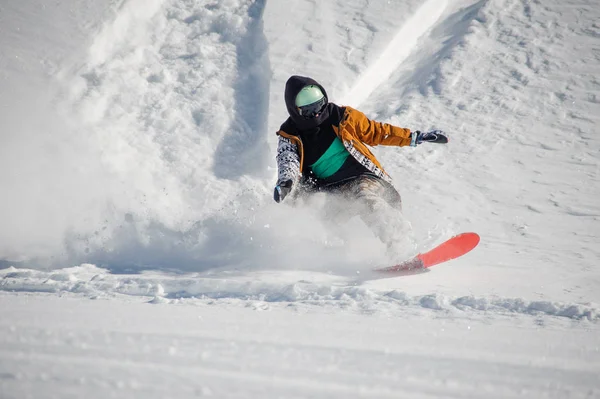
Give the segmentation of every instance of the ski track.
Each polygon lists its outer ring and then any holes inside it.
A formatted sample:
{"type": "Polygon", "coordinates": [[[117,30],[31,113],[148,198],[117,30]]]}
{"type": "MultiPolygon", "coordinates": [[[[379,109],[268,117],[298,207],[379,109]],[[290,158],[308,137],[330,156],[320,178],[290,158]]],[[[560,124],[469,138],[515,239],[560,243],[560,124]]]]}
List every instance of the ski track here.
{"type": "Polygon", "coordinates": [[[600,309],[596,304],[564,303],[549,301],[530,301],[519,298],[496,298],[477,297],[472,295],[456,297],[433,293],[434,294],[412,296],[398,289],[386,290],[366,287],[359,282],[337,277],[308,273],[304,276],[292,273],[284,274],[275,271],[250,274],[223,272],[210,276],[197,275],[179,276],[143,274],[139,275],[115,275],[102,268],[90,264],[48,272],[33,270],[9,268],[0,271],[0,290],[7,292],[72,293],[89,298],[111,297],[118,295],[145,297],[151,303],[175,303],[188,300],[219,300],[221,304],[232,300],[238,300],[263,310],[272,304],[321,306],[355,310],[360,313],[405,312],[414,309],[427,309],[457,315],[475,315],[482,313],[488,317],[515,314],[537,316],[552,316],[576,320],[600,321],[600,309]],[[310,282],[311,277],[319,281],[330,279],[332,283],[310,282]],[[278,276],[280,281],[273,279],[273,275],[278,276]]]}
{"type": "MultiPolygon", "coordinates": [[[[0,388],[11,398],[34,396],[48,392],[61,397],[186,397],[211,396],[227,398],[272,396],[326,398],[336,394],[348,397],[409,397],[423,398],[446,397],[518,397],[524,394],[551,397],[593,397],[597,391],[595,370],[598,364],[593,349],[581,356],[583,331],[574,329],[547,329],[523,323],[516,329],[501,325],[471,325],[469,321],[447,324],[439,331],[440,320],[413,319],[410,324],[399,318],[372,318],[365,324],[363,316],[336,311],[337,322],[331,324],[332,314],[313,312],[290,312],[287,308],[253,313],[231,305],[226,310],[206,304],[191,306],[149,306],[141,303],[121,302],[114,308],[114,300],[82,301],[72,297],[42,296],[29,297],[27,302],[1,294],[0,298],[9,306],[3,311],[24,316],[17,320],[0,319],[0,359],[0,388]],[[541,341],[524,342],[521,338],[524,331],[534,331],[541,341]],[[565,340],[548,351],[546,339],[565,340]],[[244,319],[244,334],[240,335],[240,319],[244,319]],[[299,330],[294,320],[301,320],[303,327],[299,330]],[[218,330],[208,328],[214,324],[220,326],[218,330]],[[378,340],[365,339],[375,334],[378,340]],[[489,334],[498,336],[489,341],[489,334]]],[[[587,343],[597,352],[597,338],[587,343]]]]}
{"type": "Polygon", "coordinates": [[[349,105],[354,107],[358,107],[380,86],[389,79],[392,74],[413,51],[417,45],[418,41],[438,20],[443,13],[447,5],[447,0],[428,0],[405,22],[386,48],[373,64],[369,66],[367,70],[360,74],[349,92],[339,99],[339,103],[349,105]]]}

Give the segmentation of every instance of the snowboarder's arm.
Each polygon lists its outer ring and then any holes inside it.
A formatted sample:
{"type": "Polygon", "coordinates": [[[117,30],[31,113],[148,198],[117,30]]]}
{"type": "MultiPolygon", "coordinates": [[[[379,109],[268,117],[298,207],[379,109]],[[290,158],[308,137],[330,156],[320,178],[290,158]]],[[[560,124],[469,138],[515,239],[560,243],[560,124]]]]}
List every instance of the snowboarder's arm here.
{"type": "Polygon", "coordinates": [[[278,178],[274,192],[274,200],[280,203],[291,190],[294,183],[300,178],[300,157],[297,145],[287,138],[280,136],[279,137],[276,159],[278,167],[278,178]]]}
{"type": "Polygon", "coordinates": [[[374,121],[369,119],[360,111],[347,107],[349,127],[355,130],[356,137],[366,144],[373,146],[379,145],[398,146],[407,146],[411,145],[411,133],[410,129],[398,127],[385,123],[374,121]]]}

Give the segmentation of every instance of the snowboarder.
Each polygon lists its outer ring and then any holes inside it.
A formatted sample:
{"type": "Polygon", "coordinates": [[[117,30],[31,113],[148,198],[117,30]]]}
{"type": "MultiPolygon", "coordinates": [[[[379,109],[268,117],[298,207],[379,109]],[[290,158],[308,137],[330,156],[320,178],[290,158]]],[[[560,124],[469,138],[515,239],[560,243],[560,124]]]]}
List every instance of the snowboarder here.
{"type": "Polygon", "coordinates": [[[285,99],[289,117],[280,127],[277,152],[278,178],[274,193],[274,200],[279,203],[287,197],[294,198],[317,192],[331,193],[335,199],[345,198],[352,206],[341,205],[348,218],[357,214],[391,250],[399,244],[402,232],[401,197],[392,184],[389,176],[367,146],[385,145],[392,146],[415,146],[423,142],[448,143],[447,137],[440,129],[424,133],[370,120],[361,112],[348,106],[343,107],[329,102],[325,88],[311,78],[291,75],[286,84],[285,99]]]}

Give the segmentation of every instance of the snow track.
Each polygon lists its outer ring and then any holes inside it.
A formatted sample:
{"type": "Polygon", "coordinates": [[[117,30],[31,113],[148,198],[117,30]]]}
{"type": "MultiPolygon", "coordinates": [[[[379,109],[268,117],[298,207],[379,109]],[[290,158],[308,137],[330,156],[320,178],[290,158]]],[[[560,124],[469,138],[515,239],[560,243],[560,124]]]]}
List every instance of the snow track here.
{"type": "Polygon", "coordinates": [[[84,265],[77,267],[48,272],[11,268],[0,270],[0,290],[10,292],[74,293],[93,298],[104,298],[119,295],[145,297],[150,303],[209,302],[214,299],[227,301],[231,300],[245,302],[264,308],[274,305],[279,306],[320,306],[354,310],[360,313],[390,313],[401,316],[416,309],[429,309],[461,317],[476,316],[481,311],[488,317],[515,314],[529,315],[538,317],[551,316],[595,322],[600,321],[600,309],[590,304],[553,302],[549,301],[529,301],[519,298],[492,298],[469,296],[453,297],[435,293],[431,294],[412,296],[397,289],[383,290],[342,278],[312,273],[268,271],[250,274],[231,272],[216,273],[210,276],[199,275],[175,276],[146,273],[139,275],[115,275],[93,265],[84,265]]]}
{"type": "Polygon", "coordinates": [[[392,398],[408,396],[413,398],[470,397],[507,398],[529,396],[556,398],[573,397],[595,397],[598,392],[596,371],[599,365],[593,350],[585,351],[582,341],[597,351],[597,338],[588,339],[583,331],[566,327],[552,329],[525,322],[514,323],[474,324],[468,321],[420,318],[409,320],[391,317],[367,317],[346,312],[325,313],[273,309],[257,312],[230,304],[226,309],[206,303],[193,306],[149,306],[145,304],[120,302],[120,306],[113,307],[114,300],[78,301],[66,296],[34,296],[23,302],[0,292],[0,298],[8,306],[2,309],[22,318],[10,322],[4,317],[0,319],[0,388],[7,398],[25,397],[50,392],[61,397],[126,397],[147,398],[212,396],[222,398],[258,397],[329,398],[336,395],[351,398],[392,398]],[[536,340],[523,340],[523,334],[535,334],[536,340]],[[546,346],[549,341],[562,343],[550,349],[546,346]]]}
{"type": "Polygon", "coordinates": [[[368,69],[362,73],[349,92],[338,101],[342,104],[346,104],[354,107],[358,107],[379,87],[384,84],[410,54],[414,51],[418,41],[427,31],[433,27],[443,13],[447,4],[447,0],[428,0],[405,22],[384,51],[368,69]]]}

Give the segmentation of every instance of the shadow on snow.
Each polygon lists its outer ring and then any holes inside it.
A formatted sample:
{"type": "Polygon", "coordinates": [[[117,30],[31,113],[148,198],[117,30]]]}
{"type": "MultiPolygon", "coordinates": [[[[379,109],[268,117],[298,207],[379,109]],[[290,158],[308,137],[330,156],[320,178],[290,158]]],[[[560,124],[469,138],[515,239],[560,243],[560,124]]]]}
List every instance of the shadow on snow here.
{"type": "Polygon", "coordinates": [[[266,4],[266,0],[258,0],[250,6],[249,12],[250,20],[246,35],[237,43],[238,69],[238,78],[234,85],[236,96],[236,101],[234,121],[228,134],[223,137],[216,150],[214,161],[214,173],[216,177],[233,180],[241,176],[248,174],[260,176],[266,172],[268,146],[266,142],[268,117],[270,81],[271,75],[267,38],[264,34],[262,17],[266,4]]]}

